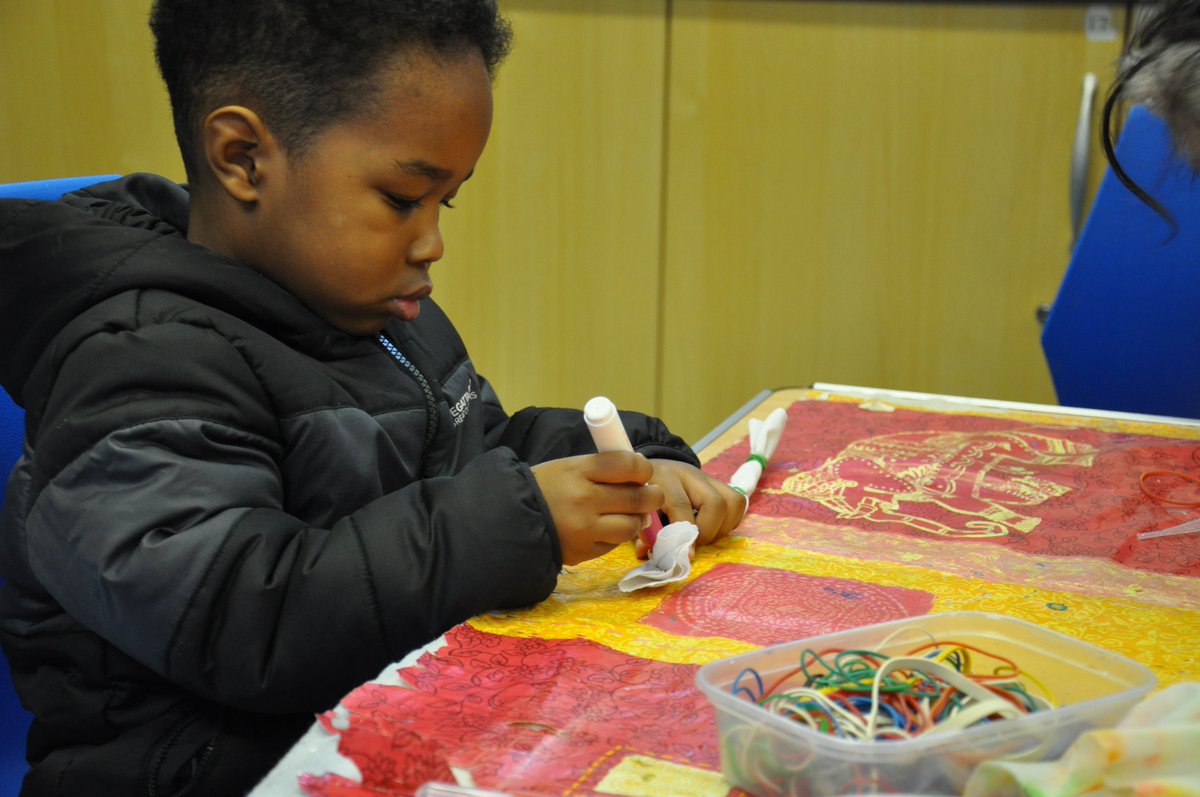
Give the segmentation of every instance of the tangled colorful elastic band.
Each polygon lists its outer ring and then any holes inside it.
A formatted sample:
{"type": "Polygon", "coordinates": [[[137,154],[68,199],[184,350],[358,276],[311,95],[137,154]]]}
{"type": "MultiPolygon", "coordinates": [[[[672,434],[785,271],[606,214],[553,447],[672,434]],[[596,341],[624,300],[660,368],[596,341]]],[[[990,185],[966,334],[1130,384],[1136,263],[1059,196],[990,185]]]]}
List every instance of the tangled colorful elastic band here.
{"type": "Polygon", "coordinates": [[[959,642],[927,643],[897,657],[871,650],[803,650],[798,666],[765,687],[762,677],[751,667],[741,672],[731,686],[732,693],[822,733],[860,741],[912,739],[922,735],[941,734],[1001,719],[1011,719],[1054,707],[1043,685],[1008,659],[959,642]],[[1022,684],[1021,677],[1037,686],[1045,697],[1032,694],[1022,684]],[[991,664],[989,673],[973,666],[973,659],[991,664]]]}

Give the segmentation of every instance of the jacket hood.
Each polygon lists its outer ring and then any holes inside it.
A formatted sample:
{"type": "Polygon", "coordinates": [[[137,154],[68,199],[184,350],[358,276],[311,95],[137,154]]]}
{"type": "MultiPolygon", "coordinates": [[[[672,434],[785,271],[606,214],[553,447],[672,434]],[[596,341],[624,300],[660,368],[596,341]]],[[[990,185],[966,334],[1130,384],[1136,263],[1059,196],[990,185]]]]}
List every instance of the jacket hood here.
{"type": "Polygon", "coordinates": [[[59,201],[0,200],[0,352],[0,386],[22,406],[25,381],[56,334],[73,319],[100,302],[126,291],[153,289],[168,290],[246,320],[302,350],[337,347],[337,338],[345,345],[357,340],[327,325],[284,288],[246,266],[186,240],[188,193],[184,187],[155,175],[135,174],[70,194],[59,201]]]}

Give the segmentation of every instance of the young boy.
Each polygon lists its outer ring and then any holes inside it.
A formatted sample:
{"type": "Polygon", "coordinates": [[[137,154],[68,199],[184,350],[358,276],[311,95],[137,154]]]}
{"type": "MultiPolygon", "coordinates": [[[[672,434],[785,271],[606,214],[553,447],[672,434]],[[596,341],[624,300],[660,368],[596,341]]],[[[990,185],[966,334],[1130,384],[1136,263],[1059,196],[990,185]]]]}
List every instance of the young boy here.
{"type": "Polygon", "coordinates": [[[9,483],[0,531],[0,635],[22,698],[36,716],[27,744],[31,768],[21,795],[234,795],[246,792],[322,710],[404,654],[479,611],[532,604],[549,596],[561,566],[593,558],[636,536],[645,514],[661,507],[671,520],[697,518],[702,544],[729,532],[741,518],[742,497],[702,473],[691,450],[653,418],[624,416],[636,453],[595,454],[579,410],[525,409],[509,417],[472,365],[451,323],[430,299],[432,266],[443,254],[437,218],[470,176],[487,138],[491,117],[490,75],[506,51],[509,31],[488,0],[158,0],[151,19],[189,181],[188,189],[149,175],[135,175],[55,203],[0,203],[2,385],[28,412],[27,448],[9,483]]]}

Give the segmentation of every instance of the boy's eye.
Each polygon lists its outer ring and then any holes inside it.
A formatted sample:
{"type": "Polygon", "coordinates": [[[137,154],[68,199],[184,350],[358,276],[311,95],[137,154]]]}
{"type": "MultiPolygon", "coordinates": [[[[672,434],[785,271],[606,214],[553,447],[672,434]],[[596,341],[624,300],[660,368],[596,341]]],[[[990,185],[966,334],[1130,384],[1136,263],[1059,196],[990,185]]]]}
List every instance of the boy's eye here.
{"type": "Polygon", "coordinates": [[[420,209],[421,204],[419,199],[408,199],[384,192],[384,196],[389,204],[401,211],[407,213],[420,209]]]}
{"type": "MultiPolygon", "coordinates": [[[[420,209],[422,206],[420,199],[408,199],[384,192],[385,199],[397,209],[403,212],[408,213],[420,209]]],[[[440,201],[441,205],[452,210],[455,206],[451,202],[450,197],[440,201]]]]}

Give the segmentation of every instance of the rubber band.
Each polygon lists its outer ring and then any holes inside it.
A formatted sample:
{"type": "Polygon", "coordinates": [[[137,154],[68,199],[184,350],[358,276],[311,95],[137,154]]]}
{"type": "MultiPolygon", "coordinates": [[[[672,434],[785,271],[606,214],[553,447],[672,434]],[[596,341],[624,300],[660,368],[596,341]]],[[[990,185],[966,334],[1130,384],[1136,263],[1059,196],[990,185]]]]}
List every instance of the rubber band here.
{"type": "Polygon", "coordinates": [[[762,454],[752,453],[748,455],[746,461],[748,462],[753,461],[759,463],[765,471],[767,465],[767,459],[762,454]]]}
{"type": "Polygon", "coordinates": [[[934,642],[922,642],[904,654],[891,656],[874,650],[802,650],[797,665],[774,680],[770,687],[763,689],[764,681],[752,667],[740,672],[731,687],[732,693],[814,731],[850,740],[882,742],[915,738],[928,733],[946,734],[987,722],[1018,717],[1054,707],[1042,683],[1026,673],[1011,659],[953,639],[934,642]],[[1043,699],[1031,694],[1021,679],[1034,683],[1047,697],[1043,699]]]}
{"type": "Polygon", "coordinates": [[[1151,470],[1142,473],[1139,479],[1139,486],[1144,494],[1156,501],[1177,506],[1193,507],[1200,506],[1200,499],[1184,501],[1173,499],[1153,492],[1146,486],[1146,478],[1151,477],[1171,477],[1200,486],[1200,478],[1173,470],[1151,470]]]}
{"type": "Polygon", "coordinates": [[[756,702],[764,696],[765,692],[762,680],[758,673],[751,668],[745,668],[734,680],[732,688],[733,693],[745,692],[749,696],[752,701],[756,702]],[[758,689],[757,693],[751,692],[746,686],[739,686],[741,679],[748,674],[754,678],[758,689]]]}

